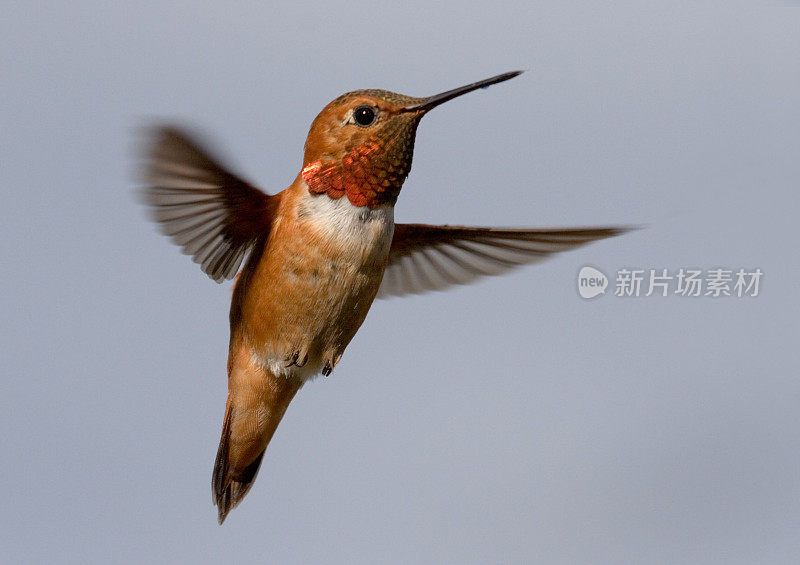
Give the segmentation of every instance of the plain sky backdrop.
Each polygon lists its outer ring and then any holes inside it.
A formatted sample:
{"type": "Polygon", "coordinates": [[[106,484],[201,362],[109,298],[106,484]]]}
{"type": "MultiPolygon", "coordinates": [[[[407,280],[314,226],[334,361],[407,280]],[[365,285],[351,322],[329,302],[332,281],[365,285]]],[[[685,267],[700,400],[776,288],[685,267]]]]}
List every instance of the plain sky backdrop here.
{"type": "Polygon", "coordinates": [[[0,217],[2,393],[0,397],[0,561],[7,563],[218,563],[800,563],[800,263],[797,253],[800,167],[800,9],[795,2],[568,2],[305,2],[282,6],[266,2],[4,2],[0,19],[0,217]],[[295,399],[269,448],[258,482],[221,528],[211,503],[210,478],[224,411],[230,284],[216,285],[150,224],[135,197],[137,127],[166,120],[199,128],[238,173],[273,193],[285,188],[299,171],[307,128],[324,104],[345,91],[371,87],[424,96],[513,69],[529,69],[523,76],[446,104],[424,119],[418,131],[414,168],[396,206],[397,221],[516,226],[643,224],[648,227],[473,286],[376,304],[333,375],[308,384],[295,399]],[[759,297],[615,297],[611,292],[587,302],[576,294],[576,272],[586,264],[612,275],[620,268],[760,268],[764,273],[759,297]]]}

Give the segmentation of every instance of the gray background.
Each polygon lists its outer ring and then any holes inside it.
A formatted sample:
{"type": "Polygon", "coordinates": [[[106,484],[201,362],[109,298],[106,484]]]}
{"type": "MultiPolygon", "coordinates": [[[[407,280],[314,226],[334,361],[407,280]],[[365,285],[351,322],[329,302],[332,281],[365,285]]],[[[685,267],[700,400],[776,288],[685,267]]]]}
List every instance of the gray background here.
{"type": "Polygon", "coordinates": [[[317,3],[290,8],[217,2],[168,4],[3,2],[0,23],[0,125],[2,353],[0,545],[4,562],[285,562],[796,563],[800,557],[800,405],[797,230],[800,127],[800,11],[786,3],[616,2],[608,9],[563,1],[473,5],[457,3],[317,3]],[[151,226],[134,197],[136,126],[165,118],[201,128],[241,174],[273,193],[285,187],[299,170],[307,127],[326,102],[349,89],[376,87],[423,96],[519,67],[530,71],[521,77],[451,102],[425,118],[418,133],[415,163],[397,206],[397,220],[488,225],[645,224],[649,227],[468,288],[377,303],[334,374],[307,385],[286,413],[252,493],[220,529],[210,499],[210,476],[224,409],[229,283],[218,287],[151,226]],[[618,268],[761,268],[766,275],[758,298],[599,298],[586,302],[576,294],[576,271],[587,263],[613,274],[618,268]]]}

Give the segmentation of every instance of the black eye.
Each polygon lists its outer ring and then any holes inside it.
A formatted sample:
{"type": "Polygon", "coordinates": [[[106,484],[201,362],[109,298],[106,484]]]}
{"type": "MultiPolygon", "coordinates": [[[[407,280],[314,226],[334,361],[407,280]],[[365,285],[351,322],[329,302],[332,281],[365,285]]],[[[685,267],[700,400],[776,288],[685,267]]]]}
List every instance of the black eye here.
{"type": "Polygon", "coordinates": [[[367,105],[362,105],[355,108],[353,112],[353,118],[356,124],[363,127],[369,126],[374,122],[377,112],[375,108],[367,105]]]}

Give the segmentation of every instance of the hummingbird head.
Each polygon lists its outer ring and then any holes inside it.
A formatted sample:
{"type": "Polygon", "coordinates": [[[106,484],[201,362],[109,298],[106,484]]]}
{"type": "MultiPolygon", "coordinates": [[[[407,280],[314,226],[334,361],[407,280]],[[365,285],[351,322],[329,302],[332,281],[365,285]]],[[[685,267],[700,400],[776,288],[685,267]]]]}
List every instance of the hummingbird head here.
{"type": "Polygon", "coordinates": [[[327,105],[312,123],[306,143],[302,175],[312,193],[325,194],[336,199],[346,195],[353,205],[374,207],[386,203],[394,203],[411,168],[416,130],[420,120],[431,109],[460,95],[504,81],[519,75],[521,70],[500,75],[425,98],[411,97],[383,90],[359,90],[344,94],[327,105]]]}

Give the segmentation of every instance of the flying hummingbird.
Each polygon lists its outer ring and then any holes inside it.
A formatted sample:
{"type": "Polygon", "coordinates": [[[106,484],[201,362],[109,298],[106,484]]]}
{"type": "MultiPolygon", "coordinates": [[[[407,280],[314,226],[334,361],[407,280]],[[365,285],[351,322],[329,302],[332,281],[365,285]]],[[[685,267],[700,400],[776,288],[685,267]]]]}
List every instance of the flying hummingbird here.
{"type": "Polygon", "coordinates": [[[147,156],[145,199],[156,222],[216,283],[236,277],[231,303],[227,401],[221,438],[213,470],[212,489],[220,524],[252,487],[268,445],[291,400],[306,381],[320,374],[330,375],[364,319],[375,298],[419,293],[469,282],[481,276],[499,274],[521,264],[537,262],[551,254],[622,233],[626,228],[513,229],[394,223],[394,205],[411,167],[416,131],[421,118],[438,105],[466,93],[514,78],[522,72],[516,70],[425,98],[411,97],[383,90],[354,90],[335,99],[314,119],[307,138],[302,169],[288,189],[269,195],[230,171],[187,134],[174,127],[155,128],[147,156]]]}

